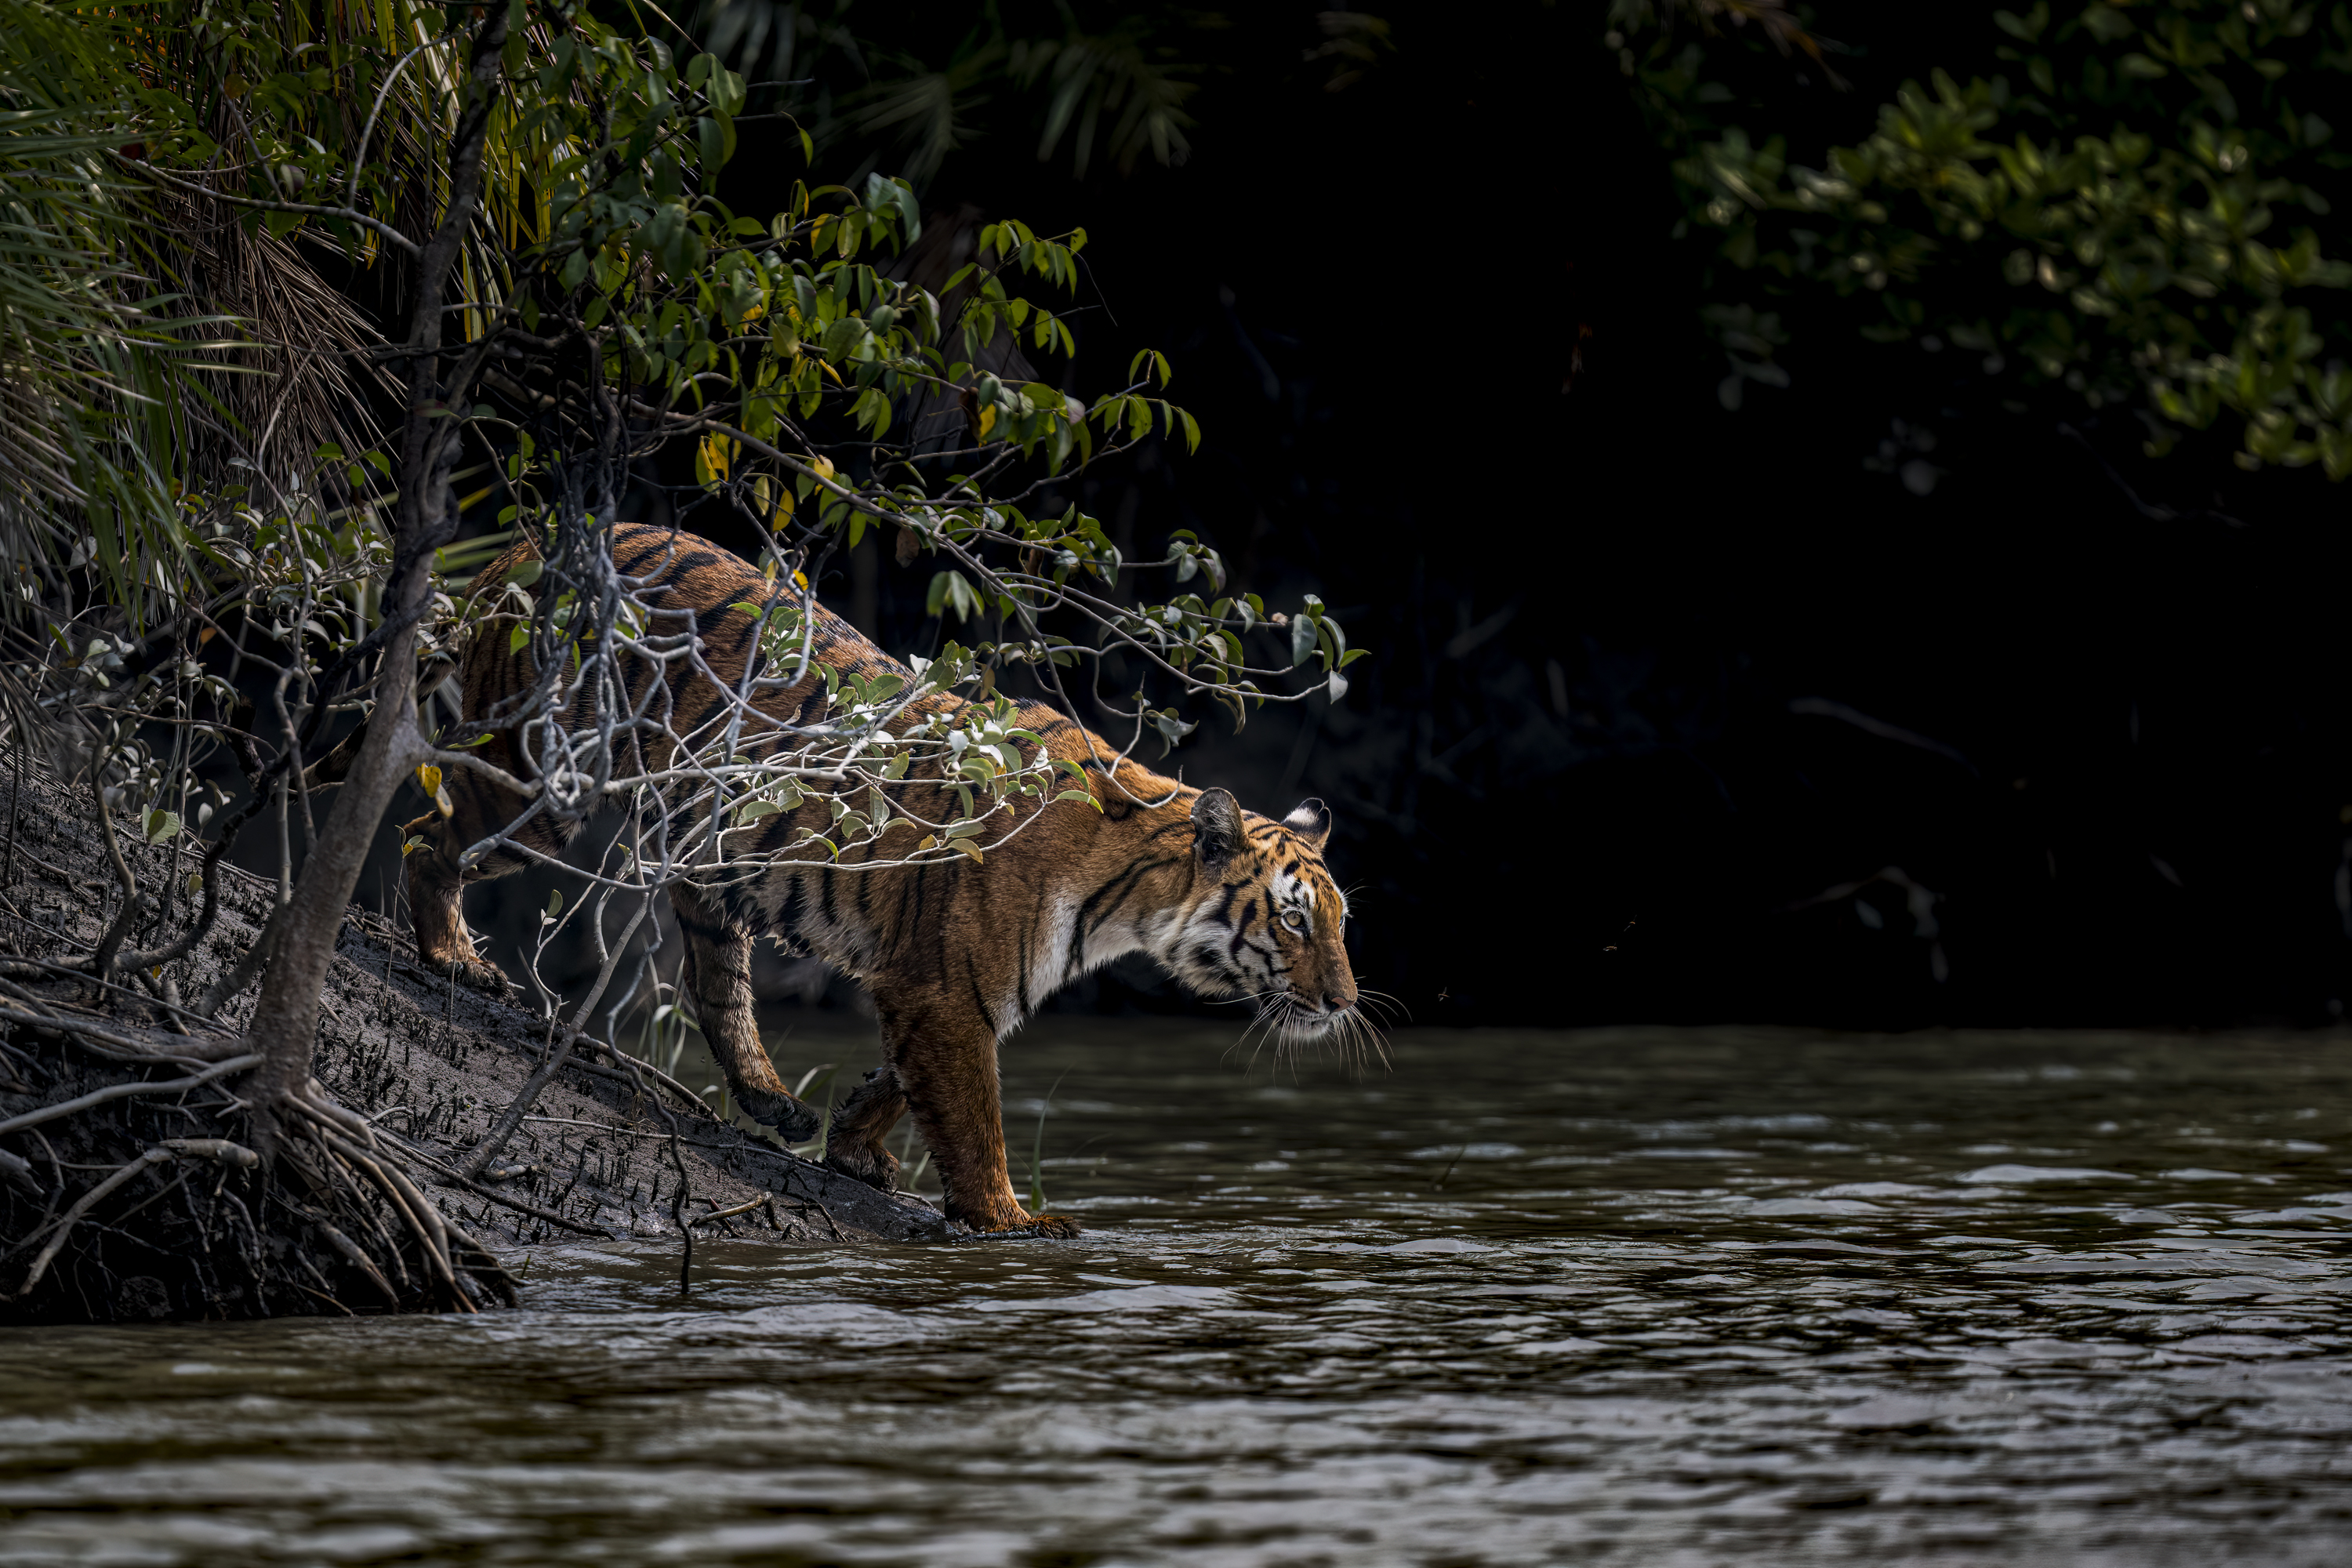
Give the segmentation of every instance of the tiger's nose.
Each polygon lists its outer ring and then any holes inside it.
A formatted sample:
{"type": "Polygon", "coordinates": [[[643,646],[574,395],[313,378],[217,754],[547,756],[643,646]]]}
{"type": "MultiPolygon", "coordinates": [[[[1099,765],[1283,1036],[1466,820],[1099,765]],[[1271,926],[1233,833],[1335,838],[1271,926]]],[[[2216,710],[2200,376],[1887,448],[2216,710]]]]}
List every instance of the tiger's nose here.
{"type": "Polygon", "coordinates": [[[1357,994],[1353,985],[1342,985],[1326,990],[1323,998],[1325,1008],[1333,1012],[1343,1011],[1354,1005],[1357,1000],[1357,994]]]}

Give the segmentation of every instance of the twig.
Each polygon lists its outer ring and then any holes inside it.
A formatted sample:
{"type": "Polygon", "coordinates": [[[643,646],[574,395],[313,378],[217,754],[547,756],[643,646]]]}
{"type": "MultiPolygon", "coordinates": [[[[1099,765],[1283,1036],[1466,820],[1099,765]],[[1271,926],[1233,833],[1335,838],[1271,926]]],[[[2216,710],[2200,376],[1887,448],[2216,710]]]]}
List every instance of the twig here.
{"type": "Polygon", "coordinates": [[[846,1239],[828,1210],[823,1204],[809,1200],[803,1200],[803,1206],[814,1208],[824,1220],[836,1241],[845,1243],[846,1239]]]}
{"type": "Polygon", "coordinates": [[[184,1047],[207,1045],[234,1051],[239,1043],[229,1039],[201,1040],[187,1037],[152,1037],[143,1039],[121,1027],[109,1027],[90,1017],[22,1011],[0,1001],[0,1021],[78,1037],[76,1043],[110,1060],[165,1061],[200,1068],[221,1060],[221,1057],[184,1047]]]}
{"type": "Polygon", "coordinates": [[[184,1091],[210,1082],[225,1075],[254,1066],[263,1059],[257,1054],[247,1054],[215,1065],[194,1076],[167,1081],[116,1084],[95,1090],[73,1100],[45,1107],[0,1122],[0,1135],[6,1135],[119,1099],[184,1091]]]}
{"type": "MultiPolygon", "coordinates": [[[[161,1006],[170,1016],[173,1023],[184,1019],[203,1024],[211,1021],[193,1009],[136,991],[117,982],[93,979],[89,964],[75,963],[61,963],[22,954],[11,954],[0,959],[0,973],[15,979],[36,979],[38,975],[23,973],[6,974],[14,966],[22,965],[41,973],[78,978],[146,1005],[161,1006]]],[[[138,962],[144,954],[118,959],[118,967],[142,969],[149,966],[138,962]]]]}
{"type": "MultiPolygon", "coordinates": [[[[613,949],[605,954],[595,982],[573,1015],[573,1022],[564,1029],[562,1041],[517,1093],[477,1148],[464,1161],[459,1169],[467,1181],[478,1179],[511,1137],[526,1113],[570,1058],[576,1043],[583,1037],[581,1025],[588,1019],[608,985],[615,967],[650,906],[650,898],[638,907],[613,949]]],[[[600,943],[602,937],[600,922],[595,931],[600,943]]]]}
{"type": "Polygon", "coordinates": [[[407,66],[426,49],[448,38],[430,38],[408,50],[387,74],[376,96],[366,121],[351,165],[343,204],[347,209],[355,205],[357,181],[365,163],[368,148],[381,111],[394,87],[407,66]]]}
{"type": "Polygon", "coordinates": [[[566,1030],[564,1038],[542,1065],[532,1073],[476,1148],[462,1162],[457,1173],[469,1182],[478,1178],[505,1146],[526,1115],[558,1073],[569,1062],[577,1035],[566,1030]]]}
{"type": "MultiPolygon", "coordinates": [[[[641,1058],[631,1056],[611,1044],[583,1036],[579,1043],[597,1048],[622,1065],[620,1069],[625,1080],[639,1071],[671,1090],[688,1104],[713,1121],[717,1121],[716,1115],[700,1097],[673,1077],[641,1058]]],[[[596,1070],[576,1062],[575,1068],[596,1070]]]]}
{"type": "Polygon", "coordinates": [[[683,1247],[680,1273],[680,1293],[682,1299],[689,1293],[693,1243],[691,1228],[686,1222],[683,1210],[689,1193],[688,1181],[680,1151],[674,1117],[663,1109],[664,1117],[672,1123],[669,1150],[677,1179],[673,1196],[672,1215],[682,1239],[683,1247]]]}
{"type": "Polygon", "coordinates": [[[92,958],[93,973],[102,980],[112,971],[117,952],[136,921],[142,901],[135,880],[121,854],[101,776],[91,781],[103,846],[116,876],[124,903],[103,934],[92,958]]]}
{"type": "MultiPolygon", "coordinates": [[[[347,1316],[357,1316],[351,1309],[329,1293],[305,1286],[295,1280],[295,1288],[319,1299],[334,1307],[347,1316]]],[[[311,1269],[315,1278],[315,1269],[307,1259],[297,1255],[297,1259],[305,1268],[311,1269]]]]}
{"type": "Polygon", "coordinates": [[[24,765],[24,736],[19,733],[11,736],[12,787],[9,826],[5,870],[0,870],[0,886],[15,887],[14,873],[16,855],[24,765]]]}

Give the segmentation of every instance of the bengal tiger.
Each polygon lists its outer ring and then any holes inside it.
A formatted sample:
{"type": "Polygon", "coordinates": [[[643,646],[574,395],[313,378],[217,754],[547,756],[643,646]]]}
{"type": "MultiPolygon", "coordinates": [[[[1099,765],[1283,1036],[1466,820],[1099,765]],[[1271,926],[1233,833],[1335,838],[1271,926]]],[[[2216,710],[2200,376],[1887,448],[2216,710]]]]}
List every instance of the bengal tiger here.
{"type": "MultiPolygon", "coordinates": [[[[1349,904],[1323,863],[1330,815],[1310,800],[1278,821],[1243,811],[1225,789],[1191,787],[1118,756],[1118,750],[1045,705],[1025,705],[1017,719],[1054,756],[1079,764],[1099,808],[1041,795],[1005,808],[1024,830],[984,856],[871,871],[837,870],[821,849],[791,850],[795,828],[824,829],[831,816],[821,795],[728,836],[733,856],[782,856],[782,864],[670,889],[684,947],[683,985],[701,1032],[745,1112],[795,1142],[814,1135],[821,1117],[778,1077],[755,1029],[749,963],[753,940],[770,935],[803,945],[868,987],[879,1018],[884,1062],[834,1111],[824,1158],[830,1167],[887,1192],[899,1169],[883,1139],[908,1111],[941,1173],[947,1215],[977,1231],[1076,1235],[1075,1222],[1025,1212],[1008,1174],[1000,1099],[997,1045],[1061,986],[1126,954],[1149,954],[1200,994],[1268,1000],[1289,1039],[1343,1038],[1359,1030],[1359,991],[1341,940],[1349,904]]],[[[623,523],[612,529],[613,565],[654,616],[648,635],[692,629],[709,675],[641,659],[627,679],[632,712],[667,701],[671,735],[691,734],[747,681],[747,664],[763,658],[751,605],[773,597],[773,586],[744,559],[669,527],[623,523]]],[[[501,847],[461,871],[461,852],[520,816],[528,802],[480,773],[449,770],[450,812],[418,819],[404,875],[420,956],[427,964],[482,988],[504,989],[505,978],[475,950],[459,910],[463,886],[522,869],[530,858],[501,847]]],[[[824,714],[820,663],[859,677],[911,673],[833,613],[812,604],[814,663],[799,684],[752,700],[760,712],[791,724],[824,714]]],[[[502,697],[529,689],[536,667],[502,626],[476,631],[459,656],[460,706],[468,721],[484,720],[502,697]]],[[[932,767],[888,786],[895,805],[935,822],[948,820],[954,797],[932,767]]],[[[556,856],[576,830],[538,815],[513,836],[539,855],[556,856]]],[[[517,778],[532,776],[517,732],[494,731],[480,754],[517,778]]],[[[936,710],[961,713],[967,700],[934,690],[891,726],[903,730],[936,710]]],[[[898,817],[877,843],[883,859],[905,855],[919,831],[898,817]]],[[[491,563],[481,581],[498,583],[536,554],[526,542],[491,563]]],[[[841,853],[851,865],[877,855],[870,845],[841,853]]]]}

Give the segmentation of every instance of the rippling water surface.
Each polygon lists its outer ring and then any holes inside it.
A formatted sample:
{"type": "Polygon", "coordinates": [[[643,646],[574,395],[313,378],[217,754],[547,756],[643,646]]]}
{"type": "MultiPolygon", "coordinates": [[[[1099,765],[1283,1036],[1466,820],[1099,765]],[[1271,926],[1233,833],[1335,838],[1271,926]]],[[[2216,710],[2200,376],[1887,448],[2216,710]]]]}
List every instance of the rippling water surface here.
{"type": "Polygon", "coordinates": [[[1967,1034],[1876,1038],[1732,1029],[1403,1034],[1392,1071],[1350,1079],[1328,1065],[1276,1074],[1193,1026],[1139,1023],[1039,1028],[1005,1052],[1018,1185],[1044,1095],[1046,1194],[1089,1227],[1080,1241],[782,1253],[741,1243],[700,1248],[693,1300],[677,1300],[673,1252],[631,1247],[535,1255],[523,1311],[469,1321],[21,1331],[0,1338],[0,1562],[1106,1564],[1958,1563],[2333,1563],[2352,1556],[2351,1044],[2343,1038],[1967,1034]]]}

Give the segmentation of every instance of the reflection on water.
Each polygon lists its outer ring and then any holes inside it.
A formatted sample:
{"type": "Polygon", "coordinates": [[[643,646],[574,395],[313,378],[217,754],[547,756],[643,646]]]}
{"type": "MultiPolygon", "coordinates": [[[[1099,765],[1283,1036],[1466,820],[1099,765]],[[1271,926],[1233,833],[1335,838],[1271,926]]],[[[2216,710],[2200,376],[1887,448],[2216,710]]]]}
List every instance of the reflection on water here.
{"type": "Polygon", "coordinates": [[[20,1331],[0,1341],[0,1563],[1499,1563],[2338,1562],[2352,1534],[2352,1370],[2345,1310],[2352,1206],[2352,1041],[1985,1034],[1873,1039],[1726,1029],[1403,1035],[1393,1072],[1352,1081],[1312,1064],[1277,1077],[1187,1025],[1041,1027],[1007,1049],[1008,1120],[1025,1152],[1045,1089],[1047,1195],[1090,1227],[1080,1241],[788,1253],[725,1243],[700,1252],[696,1300],[677,1303],[669,1253],[614,1247],[534,1257],[525,1311],[480,1320],[20,1331]]]}

